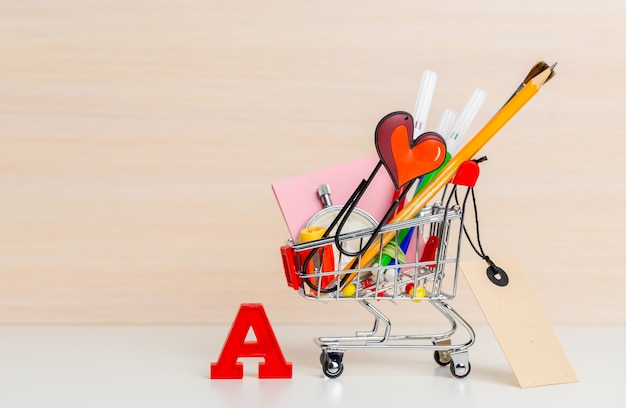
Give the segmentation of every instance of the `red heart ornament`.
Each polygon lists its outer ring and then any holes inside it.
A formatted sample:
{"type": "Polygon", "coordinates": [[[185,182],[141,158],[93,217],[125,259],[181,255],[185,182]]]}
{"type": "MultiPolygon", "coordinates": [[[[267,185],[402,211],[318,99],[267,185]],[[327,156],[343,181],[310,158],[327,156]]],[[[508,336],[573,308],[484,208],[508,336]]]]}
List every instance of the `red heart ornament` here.
{"type": "Polygon", "coordinates": [[[388,171],[397,189],[412,180],[436,169],[443,164],[446,154],[446,147],[445,142],[441,136],[434,132],[425,132],[413,141],[413,118],[408,112],[394,112],[384,117],[377,126],[375,134],[375,144],[379,157],[388,171]]]}

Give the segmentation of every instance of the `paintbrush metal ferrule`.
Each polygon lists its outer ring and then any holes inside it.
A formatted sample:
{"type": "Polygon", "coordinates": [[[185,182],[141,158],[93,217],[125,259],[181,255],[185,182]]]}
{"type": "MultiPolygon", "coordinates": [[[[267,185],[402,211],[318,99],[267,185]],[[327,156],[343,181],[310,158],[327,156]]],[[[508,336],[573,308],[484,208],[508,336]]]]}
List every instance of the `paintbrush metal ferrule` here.
{"type": "Polygon", "coordinates": [[[509,98],[503,105],[504,106],[509,103],[512,98],[533,78],[537,75],[550,67],[546,62],[540,61],[531,68],[526,76],[509,98]]]}

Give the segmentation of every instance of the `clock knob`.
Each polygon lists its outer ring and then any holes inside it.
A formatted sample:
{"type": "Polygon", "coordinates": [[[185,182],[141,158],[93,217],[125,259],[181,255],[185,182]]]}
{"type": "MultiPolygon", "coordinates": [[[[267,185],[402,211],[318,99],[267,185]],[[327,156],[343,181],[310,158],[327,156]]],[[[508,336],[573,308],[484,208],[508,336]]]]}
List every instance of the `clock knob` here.
{"type": "Polygon", "coordinates": [[[318,195],[322,202],[325,209],[326,208],[332,206],[332,202],[330,196],[331,192],[330,187],[328,184],[322,184],[318,186],[317,191],[318,195]]]}

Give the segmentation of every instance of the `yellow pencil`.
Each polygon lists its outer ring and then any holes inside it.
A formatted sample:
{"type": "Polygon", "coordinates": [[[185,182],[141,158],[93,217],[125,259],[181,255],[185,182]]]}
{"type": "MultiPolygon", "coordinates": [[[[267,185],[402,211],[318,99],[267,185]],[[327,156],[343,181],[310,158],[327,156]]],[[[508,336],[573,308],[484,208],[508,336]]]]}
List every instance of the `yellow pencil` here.
{"type": "MultiPolygon", "coordinates": [[[[451,158],[448,163],[427,186],[406,205],[390,222],[399,222],[414,218],[427,204],[454,176],[460,165],[464,162],[471,159],[538,91],[551,75],[552,70],[547,68],[533,78],[504,106],[494,116],[459,152],[451,158]]],[[[388,232],[374,242],[361,258],[361,265],[366,265],[378,255],[381,246],[380,242],[382,238],[382,247],[390,242],[394,236],[395,232],[388,232]]],[[[353,280],[357,273],[351,273],[345,281],[342,286],[353,280]]],[[[343,270],[347,270],[353,268],[357,258],[354,258],[343,270]]]]}

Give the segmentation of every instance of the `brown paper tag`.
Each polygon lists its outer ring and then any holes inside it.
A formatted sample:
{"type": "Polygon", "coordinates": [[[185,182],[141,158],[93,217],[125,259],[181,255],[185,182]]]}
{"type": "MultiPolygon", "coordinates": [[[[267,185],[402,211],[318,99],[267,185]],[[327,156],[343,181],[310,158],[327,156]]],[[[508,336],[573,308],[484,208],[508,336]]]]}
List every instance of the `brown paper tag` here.
{"type": "Polygon", "coordinates": [[[562,348],[534,292],[518,264],[511,260],[498,260],[494,262],[506,272],[510,280],[507,286],[501,287],[492,283],[486,275],[487,262],[482,261],[464,262],[460,264],[463,274],[480,306],[521,388],[525,388],[546,385],[578,382],[577,377],[562,348]]]}

